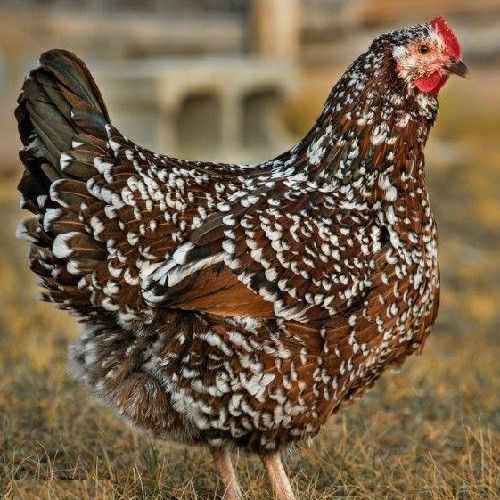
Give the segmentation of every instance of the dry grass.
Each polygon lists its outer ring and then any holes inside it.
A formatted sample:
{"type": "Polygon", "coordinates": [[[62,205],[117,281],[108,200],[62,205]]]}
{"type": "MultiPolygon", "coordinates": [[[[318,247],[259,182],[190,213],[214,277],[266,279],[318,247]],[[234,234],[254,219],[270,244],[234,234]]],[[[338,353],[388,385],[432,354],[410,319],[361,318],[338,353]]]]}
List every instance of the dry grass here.
{"type": "MultiPolygon", "coordinates": [[[[499,499],[499,472],[497,458],[499,424],[499,348],[496,335],[499,328],[500,270],[500,203],[497,192],[500,181],[500,153],[491,147],[496,127],[490,111],[464,90],[446,95],[442,119],[436,134],[443,139],[458,138],[464,149],[462,159],[451,165],[441,163],[436,152],[429,170],[434,206],[440,223],[442,272],[444,285],[440,321],[421,358],[410,359],[398,375],[387,373],[367,398],[342,415],[332,418],[311,447],[287,458],[287,465],[299,497],[314,500],[338,498],[383,499],[499,499]],[[464,122],[464,112],[472,121],[464,122]]],[[[66,370],[66,343],[78,334],[74,320],[44,304],[33,302],[33,280],[25,268],[25,248],[12,238],[18,212],[13,179],[0,182],[0,429],[0,498],[82,499],[141,498],[217,499],[221,492],[208,452],[155,442],[128,429],[107,410],[94,403],[79,385],[70,379],[66,370]]],[[[249,500],[270,498],[261,465],[253,458],[240,456],[237,469],[249,500]]]]}

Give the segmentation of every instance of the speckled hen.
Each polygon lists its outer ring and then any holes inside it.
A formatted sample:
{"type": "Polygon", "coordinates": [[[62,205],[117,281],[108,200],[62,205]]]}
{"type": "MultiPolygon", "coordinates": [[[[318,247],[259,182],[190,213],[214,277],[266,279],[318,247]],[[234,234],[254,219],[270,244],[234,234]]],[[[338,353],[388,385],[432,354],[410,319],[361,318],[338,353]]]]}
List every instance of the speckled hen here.
{"type": "Polygon", "coordinates": [[[47,51],[25,80],[16,112],[23,147],[19,155],[26,168],[19,185],[23,206],[34,215],[19,225],[18,236],[31,242],[29,263],[44,291],[43,298],[77,315],[84,326],[80,341],[70,347],[74,374],[129,422],[159,438],[211,447],[229,499],[241,495],[228,452],[233,447],[261,455],[277,498],[294,498],[278,454],[282,449],[315,436],[328,417],[370,388],[388,366],[401,364],[405,358],[421,349],[437,314],[439,287],[436,228],[425,187],[423,149],[438,109],[437,94],[452,73],[466,76],[458,39],[443,17],[430,22],[378,36],[335,85],[319,118],[303,140],[273,160],[247,166],[181,160],[151,152],[131,142],[113,126],[97,86],[83,62],[66,50],[47,51]]]}

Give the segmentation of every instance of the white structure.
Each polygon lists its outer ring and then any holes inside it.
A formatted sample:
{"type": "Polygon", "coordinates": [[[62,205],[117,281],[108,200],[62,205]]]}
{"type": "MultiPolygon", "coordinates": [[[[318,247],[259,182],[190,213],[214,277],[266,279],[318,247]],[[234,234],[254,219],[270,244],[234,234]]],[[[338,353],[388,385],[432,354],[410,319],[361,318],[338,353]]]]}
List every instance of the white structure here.
{"type": "Polygon", "coordinates": [[[163,153],[184,157],[233,161],[251,161],[260,157],[264,151],[275,150],[277,154],[283,147],[290,145],[280,118],[281,103],[293,92],[292,84],[297,80],[292,65],[273,61],[265,61],[249,57],[230,58],[179,59],[115,62],[107,64],[90,65],[96,70],[96,77],[115,124],[126,135],[140,144],[163,153]]]}

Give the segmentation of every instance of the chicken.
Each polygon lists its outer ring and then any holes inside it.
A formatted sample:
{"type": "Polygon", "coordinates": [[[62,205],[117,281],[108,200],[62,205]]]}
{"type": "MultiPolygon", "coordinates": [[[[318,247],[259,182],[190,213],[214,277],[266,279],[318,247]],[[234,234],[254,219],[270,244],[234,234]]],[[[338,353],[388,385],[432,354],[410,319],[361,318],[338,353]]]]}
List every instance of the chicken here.
{"type": "Polygon", "coordinates": [[[280,451],[315,436],[328,417],[365,393],[389,366],[400,365],[406,357],[421,350],[438,312],[439,282],[436,229],[425,186],[423,149],[438,110],[438,92],[451,74],[467,76],[458,39],[444,17],[430,22],[380,35],[338,81],[315,125],[297,145],[272,160],[250,166],[184,161],[151,152],[131,142],[113,126],[97,86],[83,62],[66,50],[47,51],[25,80],[15,113],[23,145],[20,154],[25,170],[19,185],[23,206],[34,215],[20,224],[17,235],[30,242],[29,264],[44,290],[43,298],[79,317],[84,329],[80,340],[69,348],[74,375],[127,421],[156,437],[211,448],[229,500],[241,495],[228,451],[233,447],[261,455],[277,499],[293,499],[291,487],[280,460],[280,451]]]}

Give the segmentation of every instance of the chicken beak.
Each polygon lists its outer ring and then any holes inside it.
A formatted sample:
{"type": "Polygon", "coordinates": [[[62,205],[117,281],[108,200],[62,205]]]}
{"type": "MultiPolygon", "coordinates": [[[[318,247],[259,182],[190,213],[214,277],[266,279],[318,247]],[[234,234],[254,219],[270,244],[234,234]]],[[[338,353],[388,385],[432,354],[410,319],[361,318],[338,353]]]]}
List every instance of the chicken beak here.
{"type": "Polygon", "coordinates": [[[465,78],[469,78],[469,71],[467,67],[462,60],[456,60],[452,61],[444,67],[449,73],[454,74],[460,77],[465,78]]]}

